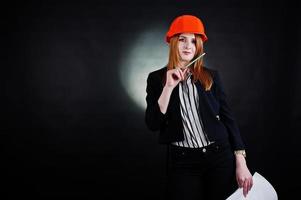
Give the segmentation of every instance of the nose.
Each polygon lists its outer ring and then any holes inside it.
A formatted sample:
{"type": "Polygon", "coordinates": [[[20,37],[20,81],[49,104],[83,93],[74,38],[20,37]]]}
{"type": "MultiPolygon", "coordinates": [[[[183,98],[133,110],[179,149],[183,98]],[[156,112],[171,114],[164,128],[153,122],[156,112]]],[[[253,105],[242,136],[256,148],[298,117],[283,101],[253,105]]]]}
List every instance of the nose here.
{"type": "Polygon", "coordinates": [[[186,41],[184,45],[185,49],[190,49],[191,47],[191,42],[187,41],[186,41]]]}

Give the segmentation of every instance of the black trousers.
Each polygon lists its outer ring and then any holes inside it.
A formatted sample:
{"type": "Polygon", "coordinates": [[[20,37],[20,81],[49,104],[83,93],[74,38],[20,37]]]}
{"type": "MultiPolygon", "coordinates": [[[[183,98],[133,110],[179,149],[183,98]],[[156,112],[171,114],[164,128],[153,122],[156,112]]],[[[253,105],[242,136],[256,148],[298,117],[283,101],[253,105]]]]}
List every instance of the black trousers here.
{"type": "Polygon", "coordinates": [[[235,157],[228,141],[224,141],[222,142],[216,142],[206,147],[194,149],[195,148],[188,148],[171,145],[169,147],[169,154],[167,175],[168,179],[167,184],[167,193],[168,199],[177,200],[192,200],[196,199],[201,200],[224,200],[229,196],[237,189],[237,185],[235,175],[235,157]]]}

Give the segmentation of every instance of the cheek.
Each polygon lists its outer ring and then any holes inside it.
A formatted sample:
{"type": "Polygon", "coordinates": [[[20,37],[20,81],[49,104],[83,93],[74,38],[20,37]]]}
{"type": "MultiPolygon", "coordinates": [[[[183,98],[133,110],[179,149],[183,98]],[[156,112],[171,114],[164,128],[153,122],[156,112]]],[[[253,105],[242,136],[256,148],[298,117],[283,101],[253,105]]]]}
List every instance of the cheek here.
{"type": "Polygon", "coordinates": [[[195,54],[196,48],[195,43],[192,47],[192,50],[195,54]]]}
{"type": "Polygon", "coordinates": [[[184,46],[183,43],[179,43],[178,45],[178,49],[181,50],[182,50],[184,46]]]}

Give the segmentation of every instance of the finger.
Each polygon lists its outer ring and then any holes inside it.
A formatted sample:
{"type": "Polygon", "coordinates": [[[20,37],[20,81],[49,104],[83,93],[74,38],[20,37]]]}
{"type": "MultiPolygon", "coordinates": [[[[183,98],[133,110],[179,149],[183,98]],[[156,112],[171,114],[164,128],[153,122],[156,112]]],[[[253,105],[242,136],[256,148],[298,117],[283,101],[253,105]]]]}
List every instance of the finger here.
{"type": "Polygon", "coordinates": [[[171,75],[174,80],[178,80],[179,78],[176,73],[172,73],[171,75]]]}
{"type": "Polygon", "coordinates": [[[249,178],[246,182],[247,182],[247,194],[250,190],[250,183],[251,185],[250,180],[249,178]]]}
{"type": "Polygon", "coordinates": [[[182,70],[180,68],[178,71],[182,82],[183,79],[184,81],[184,76],[182,70]]]}
{"type": "Polygon", "coordinates": [[[248,190],[248,184],[247,186],[248,183],[246,179],[243,184],[243,194],[246,198],[246,196],[248,192],[247,188],[248,190]]]}
{"type": "Polygon", "coordinates": [[[253,185],[253,183],[252,176],[249,181],[249,191],[250,191],[253,185]]]}
{"type": "Polygon", "coordinates": [[[181,80],[184,80],[184,74],[182,70],[180,69],[178,70],[181,77],[181,80]]]}
{"type": "Polygon", "coordinates": [[[178,70],[175,70],[173,73],[173,77],[176,81],[177,80],[182,78],[178,70]]]}
{"type": "Polygon", "coordinates": [[[239,188],[241,188],[241,182],[239,178],[236,178],[237,183],[239,188]]]}
{"type": "Polygon", "coordinates": [[[240,179],[240,187],[243,187],[244,185],[244,180],[242,179],[240,179]]]}
{"type": "Polygon", "coordinates": [[[189,69],[187,68],[186,67],[183,71],[183,77],[186,77],[186,75],[189,69]]]}
{"type": "Polygon", "coordinates": [[[184,75],[185,73],[186,75],[186,73],[188,70],[188,68],[186,68],[182,71],[184,75]]]}

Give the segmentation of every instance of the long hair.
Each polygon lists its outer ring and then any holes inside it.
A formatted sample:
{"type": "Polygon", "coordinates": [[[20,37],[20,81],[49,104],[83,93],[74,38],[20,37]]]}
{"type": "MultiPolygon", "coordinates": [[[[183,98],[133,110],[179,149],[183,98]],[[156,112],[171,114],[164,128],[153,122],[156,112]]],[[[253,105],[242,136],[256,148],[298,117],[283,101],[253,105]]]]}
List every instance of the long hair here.
{"type": "MultiPolygon", "coordinates": [[[[191,71],[193,75],[193,79],[194,83],[198,81],[200,81],[201,84],[205,90],[206,91],[210,90],[213,83],[213,80],[211,75],[208,71],[204,69],[203,63],[203,59],[201,58],[196,61],[191,68],[191,71]]],[[[179,35],[180,34],[176,35],[170,39],[169,50],[169,60],[167,66],[168,70],[176,68],[178,65],[180,61],[180,55],[178,49],[179,35]]],[[[203,53],[203,42],[200,35],[195,34],[196,44],[196,51],[193,59],[192,60],[194,59],[203,53]]]]}

